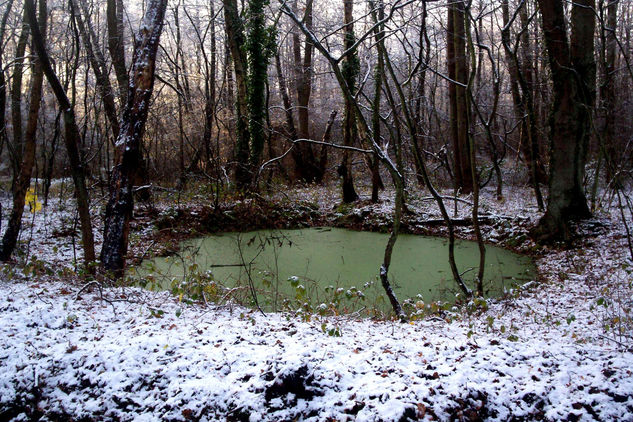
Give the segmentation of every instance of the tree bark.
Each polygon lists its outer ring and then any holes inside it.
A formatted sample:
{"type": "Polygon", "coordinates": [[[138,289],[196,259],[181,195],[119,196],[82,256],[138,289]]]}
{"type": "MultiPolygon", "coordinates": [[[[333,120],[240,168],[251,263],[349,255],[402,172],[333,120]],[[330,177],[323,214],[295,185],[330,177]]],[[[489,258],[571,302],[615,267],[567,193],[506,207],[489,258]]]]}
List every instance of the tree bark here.
{"type": "MultiPolygon", "coordinates": [[[[23,143],[22,101],[22,88],[24,61],[29,34],[29,27],[25,11],[24,11],[21,31],[16,48],[16,55],[12,80],[12,84],[10,96],[11,100],[11,109],[13,132],[13,142],[8,144],[13,169],[14,181],[18,179],[18,175],[21,167],[23,143]]],[[[12,186],[12,192],[16,187],[14,182],[12,186]]]]}
{"type": "Polygon", "coordinates": [[[245,51],[242,47],[245,45],[246,41],[244,34],[243,25],[239,15],[236,0],[223,0],[225,20],[225,26],[228,48],[230,51],[235,75],[236,93],[235,99],[236,105],[236,121],[237,131],[236,135],[235,156],[236,166],[235,171],[236,183],[239,190],[242,190],[248,187],[251,179],[249,165],[249,144],[250,136],[248,120],[247,63],[245,51]]]}
{"type": "MultiPolygon", "coordinates": [[[[307,36],[303,42],[304,47],[303,58],[301,52],[301,38],[299,28],[293,28],[292,40],[296,97],[297,101],[297,115],[298,119],[297,138],[310,139],[310,101],[312,90],[313,68],[312,64],[314,52],[314,47],[307,36]]],[[[320,166],[320,161],[317,157],[314,147],[310,143],[302,142],[295,145],[292,155],[295,166],[295,178],[308,183],[314,182],[319,183],[323,180],[325,168],[320,166]]],[[[305,26],[311,30],[313,21],[313,0],[307,0],[303,20],[305,26]]],[[[298,13],[297,0],[292,3],[294,12],[298,13]]]]}
{"type": "Polygon", "coordinates": [[[595,26],[594,0],[577,0],[573,3],[571,17],[572,33],[570,42],[567,35],[563,0],[539,0],[545,37],[553,83],[553,107],[550,122],[550,163],[549,196],[546,212],[533,233],[542,241],[568,239],[570,235],[569,223],[574,220],[588,218],[590,214],[583,186],[586,158],[591,126],[591,112],[595,100],[596,68],[594,56],[594,42],[593,38],[595,26]]]}
{"type": "Polygon", "coordinates": [[[456,186],[463,193],[470,193],[473,189],[471,173],[468,133],[469,129],[469,104],[466,92],[466,86],[468,82],[468,68],[465,45],[465,5],[463,0],[450,1],[448,8],[447,57],[450,82],[449,83],[450,112],[456,186]]]}
{"type": "MultiPolygon", "coordinates": [[[[350,162],[350,150],[344,150],[341,164],[338,171],[342,178],[342,185],[343,203],[350,203],[358,200],[358,195],[355,190],[354,185],[353,175],[350,162]]],[[[345,103],[343,125],[343,144],[346,146],[353,146],[356,135],[356,125],[354,111],[351,103],[348,98],[344,98],[345,103]]],[[[343,61],[342,70],[345,81],[350,91],[355,93],[356,87],[356,80],[358,76],[360,65],[356,52],[350,52],[343,61]]],[[[343,46],[344,50],[349,50],[355,42],[355,38],[353,24],[353,0],[343,0],[344,10],[344,39],[343,46]]]]}
{"type": "Polygon", "coordinates": [[[137,36],[128,93],[128,101],[124,110],[121,125],[121,131],[115,146],[115,165],[113,170],[108,203],[106,209],[103,247],[101,253],[101,264],[104,271],[118,278],[124,274],[128,243],[129,225],[133,210],[133,180],[141,158],[141,143],[149,110],[151,96],[153,91],[156,57],[168,0],[150,0],[147,5],[146,12],[137,36]]]}
{"type": "Polygon", "coordinates": [[[125,59],[124,26],[123,21],[123,0],[107,0],[106,16],[107,20],[108,42],[108,47],[115,72],[119,88],[119,96],[121,107],[127,104],[128,86],[128,74],[125,59]]]}

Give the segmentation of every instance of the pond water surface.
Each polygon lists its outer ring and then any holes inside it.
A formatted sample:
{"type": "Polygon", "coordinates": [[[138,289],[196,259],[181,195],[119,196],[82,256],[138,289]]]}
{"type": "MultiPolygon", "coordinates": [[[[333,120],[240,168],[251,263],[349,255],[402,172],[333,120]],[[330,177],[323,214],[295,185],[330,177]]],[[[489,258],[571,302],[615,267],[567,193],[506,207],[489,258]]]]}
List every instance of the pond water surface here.
{"type": "MultiPolygon", "coordinates": [[[[260,301],[269,309],[278,309],[284,298],[309,298],[313,306],[331,300],[336,291],[356,297],[361,290],[369,307],[386,302],[378,276],[389,234],[356,231],[334,228],[310,228],[293,230],[265,230],[243,233],[222,233],[184,242],[179,256],[158,258],[144,262],[139,269],[141,275],[152,273],[166,275],[169,282],[163,282],[165,289],[195,273],[210,271],[214,279],[225,286],[248,286],[249,273],[257,291],[267,292],[260,301]]],[[[402,234],[398,237],[395,247],[389,277],[399,300],[411,298],[417,301],[454,301],[457,289],[448,264],[448,241],[444,238],[402,234]]],[[[486,246],[485,292],[487,296],[498,296],[508,289],[534,279],[536,275],[535,266],[530,258],[496,247],[486,246]]],[[[477,243],[457,240],[455,250],[458,267],[468,285],[473,288],[479,260],[477,243]]]]}

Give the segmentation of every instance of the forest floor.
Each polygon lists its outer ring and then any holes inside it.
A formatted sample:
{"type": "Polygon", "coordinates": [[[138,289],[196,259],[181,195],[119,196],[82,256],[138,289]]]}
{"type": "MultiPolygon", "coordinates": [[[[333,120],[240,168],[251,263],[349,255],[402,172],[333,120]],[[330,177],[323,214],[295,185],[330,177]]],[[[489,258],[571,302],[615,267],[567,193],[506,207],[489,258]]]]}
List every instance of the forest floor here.
{"type": "MultiPolygon", "coordinates": [[[[615,207],[604,206],[593,219],[577,226],[578,237],[567,244],[549,248],[535,245],[526,234],[539,217],[528,190],[511,188],[502,202],[485,190],[482,209],[490,218],[484,229],[486,240],[533,256],[540,272],[538,278],[503,298],[488,301],[484,307],[468,303],[456,310],[432,312],[410,323],[345,316],[312,316],[284,313],[261,314],[234,304],[188,304],[166,292],[157,293],[135,288],[85,289],[73,271],[73,261],[82,255],[75,240],[75,220],[66,201],[56,202],[30,218],[22,235],[22,263],[3,267],[0,279],[0,386],[0,420],[337,420],[380,421],[433,420],[633,420],[633,269],[624,225],[615,207]]],[[[205,195],[189,196],[176,205],[174,197],[153,207],[139,205],[132,238],[133,253],[140,257],[151,248],[167,254],[178,239],[223,227],[245,229],[266,226],[336,225],[361,229],[385,230],[393,203],[387,200],[373,206],[366,198],[351,208],[337,206],[338,191],[308,187],[253,200],[232,201],[219,212],[210,211],[205,195]]],[[[435,205],[421,192],[413,192],[404,226],[407,232],[442,234],[444,228],[430,221],[439,218],[435,205]]],[[[467,218],[469,206],[459,202],[457,217],[467,218]]],[[[459,237],[472,238],[471,226],[459,227],[459,237]]]]}

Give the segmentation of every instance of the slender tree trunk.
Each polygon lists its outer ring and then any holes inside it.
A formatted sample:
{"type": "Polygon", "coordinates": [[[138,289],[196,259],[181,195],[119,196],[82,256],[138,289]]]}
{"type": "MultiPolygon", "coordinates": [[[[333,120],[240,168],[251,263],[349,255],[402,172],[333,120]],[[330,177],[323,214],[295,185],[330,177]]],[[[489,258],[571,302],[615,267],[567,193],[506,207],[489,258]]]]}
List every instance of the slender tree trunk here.
{"type": "MultiPolygon", "coordinates": [[[[210,64],[207,60],[206,52],[204,55],[205,65],[207,68],[205,83],[205,122],[203,140],[205,151],[206,164],[209,165],[214,154],[211,151],[211,145],[213,122],[216,106],[216,77],[217,71],[216,67],[217,59],[215,25],[215,11],[214,0],[209,0],[209,9],[211,18],[210,31],[210,49],[211,51],[210,64]]],[[[202,49],[204,52],[204,45],[202,49]]]]}
{"type": "MultiPolygon", "coordinates": [[[[537,114],[535,102],[535,85],[536,75],[534,61],[534,49],[530,43],[529,30],[528,2],[525,2],[519,11],[521,26],[526,29],[521,36],[520,41],[522,57],[518,81],[523,92],[524,103],[526,108],[528,124],[526,128],[527,132],[527,141],[530,145],[529,150],[533,176],[538,181],[539,185],[547,183],[547,174],[539,140],[537,124],[537,114]]],[[[536,191],[537,201],[543,209],[544,208],[540,186],[537,193],[536,191]]]]}
{"type": "Polygon", "coordinates": [[[94,243],[89,206],[89,197],[85,182],[86,174],[85,165],[82,160],[79,150],[82,138],[76,121],[73,107],[53,69],[45,47],[44,38],[42,34],[35,24],[36,20],[33,4],[33,0],[26,0],[25,5],[31,26],[33,43],[45,75],[63,111],[66,147],[68,153],[75,190],[82,235],[85,265],[89,273],[93,271],[92,265],[95,260],[94,243]]]}
{"type": "MultiPolygon", "coordinates": [[[[422,102],[425,96],[426,74],[431,55],[431,43],[427,29],[427,16],[428,14],[426,2],[422,2],[422,8],[419,41],[419,47],[418,64],[420,67],[418,81],[418,86],[414,112],[416,124],[418,124],[417,133],[423,134],[423,123],[422,102]]],[[[419,185],[424,187],[424,180],[421,170],[417,163],[421,160],[414,160],[414,164],[416,169],[416,177],[419,185]]],[[[412,154],[416,154],[416,151],[420,151],[423,147],[422,141],[419,137],[411,141],[418,144],[417,148],[412,146],[412,154]]]]}
{"type": "MultiPolygon", "coordinates": [[[[502,2],[503,27],[501,35],[509,70],[511,91],[516,119],[521,121],[520,144],[530,175],[530,180],[533,186],[539,209],[544,209],[544,204],[539,184],[541,180],[543,171],[539,172],[540,164],[538,146],[536,139],[536,128],[531,86],[528,85],[527,80],[531,75],[518,71],[521,67],[517,53],[511,46],[510,33],[510,18],[508,0],[502,2]],[[520,87],[522,87],[523,93],[521,95],[520,87]]],[[[531,68],[531,64],[524,64],[523,68],[531,68]]],[[[523,4],[521,13],[523,13],[527,5],[523,4]]],[[[527,48],[523,44],[523,49],[527,48]]],[[[527,17],[525,22],[527,26],[527,17]]]]}
{"type": "MultiPolygon", "coordinates": [[[[22,26],[16,49],[16,55],[12,80],[12,86],[10,95],[11,99],[11,106],[13,133],[13,142],[8,144],[13,169],[14,181],[18,180],[17,176],[20,170],[22,158],[23,140],[22,105],[22,88],[24,61],[29,34],[29,27],[26,14],[24,12],[22,26]]],[[[15,182],[12,185],[12,192],[16,187],[15,182]]]]}
{"type": "Polygon", "coordinates": [[[279,85],[280,95],[281,95],[284,108],[284,115],[286,119],[287,131],[291,140],[299,139],[298,138],[296,127],[294,120],[294,116],[292,112],[292,104],[288,92],[286,80],[283,71],[280,58],[279,51],[276,51],[275,56],[275,63],[277,76],[279,85]]]}
{"type": "Polygon", "coordinates": [[[249,77],[249,94],[248,98],[250,143],[249,166],[251,178],[250,183],[254,180],[254,169],[259,167],[266,139],[266,118],[268,109],[266,99],[267,70],[269,61],[268,57],[267,34],[265,11],[267,0],[249,0],[249,11],[250,17],[248,39],[249,77]]]}
{"type": "MultiPolygon", "coordinates": [[[[382,91],[383,87],[383,81],[385,76],[384,65],[384,60],[381,48],[377,49],[377,60],[374,72],[374,93],[372,107],[372,123],[373,142],[377,145],[381,145],[381,122],[380,117],[382,91]]],[[[379,199],[378,194],[381,183],[379,169],[379,162],[378,158],[375,154],[372,158],[372,202],[377,203],[379,199]]],[[[384,19],[384,7],[382,0],[378,0],[377,3],[371,2],[369,6],[373,9],[377,7],[377,11],[373,12],[374,22],[384,19]]],[[[384,37],[384,30],[382,26],[375,30],[375,37],[376,43],[380,43],[384,37]]]]}
{"type": "MultiPolygon", "coordinates": [[[[342,177],[342,185],[343,203],[349,203],[353,202],[358,199],[358,195],[355,190],[352,170],[350,162],[350,150],[344,150],[341,164],[338,169],[339,173],[342,177]]],[[[344,98],[345,104],[343,124],[343,144],[346,146],[353,146],[356,135],[356,128],[354,111],[350,99],[344,98]]],[[[356,89],[356,80],[358,76],[360,65],[356,52],[351,52],[345,58],[343,62],[342,71],[348,87],[354,93],[356,89]]],[[[353,0],[343,0],[344,10],[344,41],[343,46],[344,50],[350,49],[355,42],[355,38],[353,26],[353,0]]]]}
{"type": "Polygon", "coordinates": [[[127,104],[128,86],[128,74],[125,59],[124,26],[123,21],[123,0],[107,0],[107,6],[106,11],[107,19],[108,41],[108,47],[115,72],[119,88],[119,96],[121,107],[123,107],[127,104]]]}
{"type": "MultiPolygon", "coordinates": [[[[112,129],[114,139],[118,138],[119,130],[118,116],[115,102],[114,91],[111,85],[105,60],[97,43],[97,38],[95,33],[89,22],[82,17],[81,12],[78,8],[76,0],[71,0],[71,15],[76,20],[88,58],[94,73],[96,82],[100,90],[105,112],[112,129]]],[[[85,18],[88,19],[88,15],[85,3],[81,2],[85,18]]]]}
{"type": "MultiPolygon", "coordinates": [[[[2,60],[2,54],[0,54],[0,156],[2,155],[4,144],[7,138],[6,129],[6,107],[7,93],[6,86],[7,82],[5,78],[4,67],[2,60]]],[[[5,6],[7,7],[0,23],[0,45],[4,45],[4,36],[6,28],[6,24],[13,5],[13,0],[9,0],[5,6]]]]}
{"type": "Polygon", "coordinates": [[[616,65],[616,53],[617,41],[616,37],[617,21],[617,13],[619,0],[607,0],[607,15],[606,24],[601,29],[604,46],[604,57],[602,65],[602,83],[600,89],[601,107],[603,114],[603,127],[601,131],[603,138],[607,155],[606,177],[608,183],[614,182],[614,186],[620,186],[620,181],[613,179],[617,172],[618,152],[617,153],[616,126],[617,122],[616,109],[617,96],[615,79],[616,65]]]}
{"type": "MultiPolygon", "coordinates": [[[[458,286],[466,296],[471,296],[472,292],[465,284],[458,270],[455,258],[455,238],[454,225],[451,220],[441,195],[435,188],[431,180],[417,143],[412,143],[415,150],[413,155],[414,159],[418,161],[417,166],[420,170],[426,186],[437,203],[443,218],[447,225],[449,236],[448,258],[454,280],[458,286]]],[[[414,121],[405,98],[402,88],[385,47],[383,39],[377,43],[378,48],[382,50],[382,55],[389,75],[393,82],[394,87],[398,95],[408,131],[412,139],[417,138],[417,127],[414,121]]],[[[391,105],[398,128],[398,117],[396,111],[395,101],[392,96],[389,84],[385,80],[385,90],[391,105]]],[[[399,148],[396,148],[396,155],[399,155],[399,148]]],[[[396,177],[391,169],[392,178],[396,177]]]]}
{"type": "Polygon", "coordinates": [[[121,125],[121,131],[115,146],[115,166],[113,171],[108,204],[106,209],[103,247],[101,253],[102,269],[116,277],[121,277],[124,272],[128,244],[129,224],[133,210],[133,180],[141,158],[141,143],[149,110],[150,101],[153,90],[156,57],[168,0],[149,0],[144,18],[136,42],[128,94],[128,101],[124,110],[121,125]]]}
{"type": "MultiPolygon", "coordinates": [[[[16,246],[25,205],[27,192],[30,187],[32,171],[35,163],[36,149],[36,137],[44,77],[41,60],[34,59],[33,71],[31,79],[31,89],[28,118],[24,136],[24,143],[21,155],[21,162],[14,185],[13,196],[13,205],[5,233],[0,244],[0,261],[8,261],[11,257],[16,246]]],[[[45,0],[39,0],[39,32],[46,34],[47,16],[47,6],[45,0]]],[[[33,18],[30,22],[32,36],[34,39],[38,23],[33,10],[33,18]]],[[[28,0],[25,4],[25,26],[29,22],[27,10],[28,6],[33,7],[32,0],[28,0]]],[[[14,131],[21,131],[21,127],[16,127],[14,131]]]]}
{"type": "MultiPolygon", "coordinates": [[[[301,39],[299,30],[294,28],[292,34],[292,41],[296,97],[297,97],[297,114],[298,118],[297,137],[303,139],[310,139],[310,101],[312,90],[314,45],[305,37],[303,58],[301,52],[301,39]]],[[[316,156],[315,149],[310,143],[302,142],[295,145],[292,154],[295,166],[295,177],[300,180],[309,183],[313,182],[320,183],[323,178],[325,169],[320,166],[320,159],[316,156]]],[[[306,0],[306,6],[303,19],[304,25],[311,30],[313,17],[313,0],[306,0]]],[[[292,3],[294,12],[298,14],[298,5],[296,0],[292,3]]]]}

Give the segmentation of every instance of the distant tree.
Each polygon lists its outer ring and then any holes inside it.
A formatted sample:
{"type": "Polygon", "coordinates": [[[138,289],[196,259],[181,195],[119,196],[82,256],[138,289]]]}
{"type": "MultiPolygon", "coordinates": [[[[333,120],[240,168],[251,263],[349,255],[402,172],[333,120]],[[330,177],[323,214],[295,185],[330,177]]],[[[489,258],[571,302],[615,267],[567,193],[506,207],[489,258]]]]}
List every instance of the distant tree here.
{"type": "Polygon", "coordinates": [[[587,218],[590,214],[583,186],[588,146],[592,127],[591,119],[595,100],[596,82],[596,64],[594,54],[595,7],[594,0],[577,0],[573,2],[571,13],[571,37],[568,36],[565,15],[565,0],[539,0],[543,24],[543,29],[553,84],[553,102],[550,123],[550,163],[549,196],[546,212],[533,233],[542,240],[567,239],[570,234],[569,221],[587,218]]]}
{"type": "Polygon", "coordinates": [[[145,128],[154,84],[156,57],[168,0],[150,0],[147,4],[145,14],[136,39],[127,99],[120,125],[121,129],[115,147],[115,163],[112,175],[109,195],[104,222],[104,237],[101,258],[102,269],[115,277],[121,277],[124,271],[128,246],[129,226],[133,211],[133,183],[141,158],[141,142],[145,128]]]}

